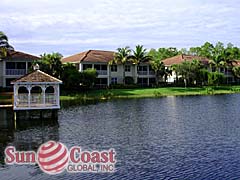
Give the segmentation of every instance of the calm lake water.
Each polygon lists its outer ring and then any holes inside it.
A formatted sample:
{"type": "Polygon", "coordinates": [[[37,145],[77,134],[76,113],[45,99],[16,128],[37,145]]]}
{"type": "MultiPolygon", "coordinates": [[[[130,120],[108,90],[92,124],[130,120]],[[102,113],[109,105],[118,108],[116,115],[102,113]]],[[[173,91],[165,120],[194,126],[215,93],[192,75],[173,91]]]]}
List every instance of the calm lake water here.
{"type": "Polygon", "coordinates": [[[10,120],[12,115],[10,111],[0,110],[0,153],[2,165],[0,167],[0,179],[6,180],[11,179],[32,179],[36,180],[52,178],[57,180],[66,179],[188,179],[240,179],[240,94],[232,95],[206,96],[171,97],[152,99],[141,99],[117,100],[94,104],[81,106],[72,106],[67,108],[63,108],[59,111],[58,120],[50,120],[18,121],[16,125],[10,120]],[[22,165],[6,166],[3,162],[3,156],[4,150],[7,145],[12,145],[16,146],[18,150],[36,150],[40,144],[48,140],[55,140],[64,143],[69,147],[77,145],[89,150],[94,149],[101,150],[115,148],[117,152],[117,162],[116,166],[117,172],[111,174],[105,173],[101,174],[81,173],[73,174],[63,173],[58,175],[50,176],[43,173],[38,166],[30,165],[22,165]]]}

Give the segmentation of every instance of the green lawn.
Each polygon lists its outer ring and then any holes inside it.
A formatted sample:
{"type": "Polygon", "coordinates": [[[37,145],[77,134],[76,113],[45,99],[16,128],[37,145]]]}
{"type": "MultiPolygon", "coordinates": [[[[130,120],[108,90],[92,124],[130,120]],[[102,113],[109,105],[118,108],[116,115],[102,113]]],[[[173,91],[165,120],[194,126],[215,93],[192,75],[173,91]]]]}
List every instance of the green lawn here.
{"type": "Polygon", "coordinates": [[[174,87],[154,88],[150,88],[128,89],[120,89],[98,90],[94,90],[84,94],[81,93],[68,96],[61,96],[61,100],[65,100],[84,99],[102,99],[123,98],[137,98],[152,97],[173,96],[177,96],[198,95],[206,95],[225,94],[240,93],[240,86],[222,86],[218,87],[212,87],[192,88],[174,87]]]}
{"type": "Polygon", "coordinates": [[[5,99],[10,99],[12,97],[10,96],[1,96],[0,94],[0,100],[5,99]]]}
{"type": "Polygon", "coordinates": [[[12,96],[8,95],[10,96],[3,95],[5,96],[0,95],[0,105],[7,104],[11,104],[12,102],[12,96]]]}
{"type": "MultiPolygon", "coordinates": [[[[175,96],[199,95],[208,95],[225,94],[240,93],[240,86],[221,86],[217,87],[209,87],[195,88],[173,87],[153,88],[149,88],[127,89],[114,89],[94,90],[90,91],[87,93],[83,93],[71,94],[66,96],[62,96],[59,98],[63,101],[70,100],[99,100],[119,98],[139,98],[154,97],[175,96]]],[[[12,98],[11,96],[1,96],[0,94],[0,102],[11,102],[12,98]]]]}

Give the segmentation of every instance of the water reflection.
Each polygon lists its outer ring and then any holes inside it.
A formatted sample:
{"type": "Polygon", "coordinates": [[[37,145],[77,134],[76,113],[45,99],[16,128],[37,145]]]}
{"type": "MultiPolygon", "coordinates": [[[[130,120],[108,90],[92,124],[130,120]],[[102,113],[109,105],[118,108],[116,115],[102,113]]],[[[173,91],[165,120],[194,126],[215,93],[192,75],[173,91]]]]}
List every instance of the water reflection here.
{"type": "Polygon", "coordinates": [[[80,106],[92,104],[96,104],[101,101],[105,101],[104,100],[94,99],[76,99],[74,100],[65,100],[61,101],[61,107],[63,108],[67,108],[65,109],[75,106],[80,106]]]}
{"type": "Polygon", "coordinates": [[[97,103],[81,106],[64,106],[59,112],[59,118],[57,122],[52,120],[37,120],[33,119],[32,121],[22,120],[15,123],[10,120],[6,120],[12,113],[5,112],[1,112],[1,146],[11,144],[17,145],[19,149],[35,149],[44,141],[51,139],[58,140],[63,143],[68,147],[79,145],[86,150],[91,150],[95,149],[100,150],[115,148],[117,155],[117,172],[110,174],[105,173],[101,174],[81,173],[72,174],[64,173],[54,176],[50,176],[42,172],[35,166],[6,166],[0,170],[1,177],[4,179],[32,179],[36,180],[49,179],[57,180],[64,179],[153,179],[240,179],[240,125],[239,110],[240,94],[233,95],[177,97],[173,97],[150,99],[133,99],[108,101],[105,103],[97,103]]]}
{"type": "Polygon", "coordinates": [[[17,118],[15,122],[13,112],[11,109],[0,109],[0,163],[4,166],[4,151],[7,146],[11,145],[15,146],[17,150],[34,150],[36,151],[41,144],[49,140],[54,140],[59,141],[59,134],[58,129],[59,127],[57,119],[47,118],[35,118],[30,118],[26,119],[23,114],[20,113],[21,118],[17,118]]]}

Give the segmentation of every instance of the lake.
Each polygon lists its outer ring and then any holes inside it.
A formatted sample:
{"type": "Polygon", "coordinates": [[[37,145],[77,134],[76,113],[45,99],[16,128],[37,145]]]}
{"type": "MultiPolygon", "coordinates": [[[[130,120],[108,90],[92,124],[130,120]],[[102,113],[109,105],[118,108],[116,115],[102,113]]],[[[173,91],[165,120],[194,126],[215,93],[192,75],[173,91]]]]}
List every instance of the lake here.
{"type": "Polygon", "coordinates": [[[52,178],[57,180],[66,179],[189,179],[240,179],[240,94],[235,94],[231,95],[203,96],[172,97],[156,98],[115,100],[92,104],[71,106],[62,108],[58,113],[58,120],[36,120],[32,121],[24,120],[15,124],[11,119],[12,112],[8,110],[0,110],[0,152],[1,158],[0,175],[0,179],[6,180],[15,179],[32,179],[36,180],[52,178]],[[87,150],[95,149],[100,150],[115,148],[117,154],[116,173],[83,173],[69,174],[66,172],[56,175],[51,176],[42,172],[37,165],[4,165],[3,158],[4,150],[7,145],[14,145],[20,150],[36,150],[40,144],[49,140],[54,140],[62,142],[69,148],[75,145],[80,146],[87,150]]]}

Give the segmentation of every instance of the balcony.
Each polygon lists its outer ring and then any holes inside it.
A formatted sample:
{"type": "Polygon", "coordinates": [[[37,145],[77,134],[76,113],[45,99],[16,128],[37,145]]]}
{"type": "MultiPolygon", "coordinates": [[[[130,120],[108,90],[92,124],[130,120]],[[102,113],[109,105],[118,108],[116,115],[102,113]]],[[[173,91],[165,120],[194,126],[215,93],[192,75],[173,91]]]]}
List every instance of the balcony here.
{"type": "Polygon", "coordinates": [[[148,75],[148,72],[146,71],[138,71],[138,75],[148,75]]]}
{"type": "Polygon", "coordinates": [[[107,75],[107,70],[97,70],[98,75],[107,75]]]}
{"type": "Polygon", "coordinates": [[[154,76],[155,74],[155,72],[153,71],[148,71],[150,72],[146,71],[138,71],[138,75],[150,76],[154,76]]]}
{"type": "Polygon", "coordinates": [[[5,74],[6,75],[19,75],[17,76],[21,75],[25,75],[27,73],[26,69],[6,69],[5,74]]]}

